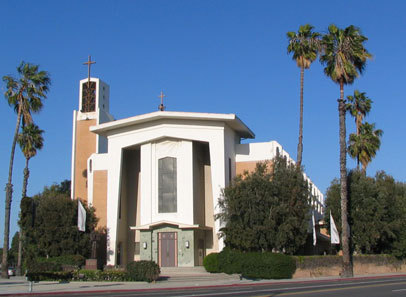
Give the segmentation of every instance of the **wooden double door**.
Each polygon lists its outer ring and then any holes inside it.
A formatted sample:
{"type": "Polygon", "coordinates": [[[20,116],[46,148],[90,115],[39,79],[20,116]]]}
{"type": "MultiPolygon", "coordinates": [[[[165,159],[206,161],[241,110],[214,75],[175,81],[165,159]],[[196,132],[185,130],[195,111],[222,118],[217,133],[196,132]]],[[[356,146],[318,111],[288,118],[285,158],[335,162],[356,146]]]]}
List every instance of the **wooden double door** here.
{"type": "Polygon", "coordinates": [[[159,265],[162,267],[176,267],[177,265],[177,232],[160,232],[159,234],[158,232],[158,237],[159,261],[159,265]]]}

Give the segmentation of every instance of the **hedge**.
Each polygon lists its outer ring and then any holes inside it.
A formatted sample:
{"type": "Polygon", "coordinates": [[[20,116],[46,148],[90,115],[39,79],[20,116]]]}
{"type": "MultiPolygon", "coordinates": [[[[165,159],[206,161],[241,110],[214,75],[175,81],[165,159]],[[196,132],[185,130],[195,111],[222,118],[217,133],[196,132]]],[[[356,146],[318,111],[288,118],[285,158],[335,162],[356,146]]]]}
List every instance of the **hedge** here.
{"type": "Polygon", "coordinates": [[[224,272],[228,274],[240,274],[244,277],[251,278],[278,279],[287,278],[291,278],[296,269],[295,259],[293,257],[286,255],[267,252],[263,253],[259,252],[249,252],[245,253],[231,250],[226,248],[221,253],[212,253],[205,257],[203,264],[208,272],[224,272]]]}
{"type": "Polygon", "coordinates": [[[159,278],[160,270],[159,266],[153,261],[148,261],[143,260],[139,261],[135,261],[127,264],[127,272],[131,279],[135,281],[144,281],[151,282],[156,280],[159,278]]]}
{"type": "Polygon", "coordinates": [[[203,263],[204,266],[206,270],[207,271],[211,273],[216,273],[221,272],[219,267],[218,258],[219,253],[211,253],[204,258],[203,263]]]}
{"type": "Polygon", "coordinates": [[[68,280],[91,281],[144,281],[151,282],[156,280],[159,278],[160,270],[159,266],[153,261],[142,261],[132,262],[127,265],[127,270],[107,269],[103,271],[98,270],[72,269],[67,271],[63,271],[64,265],[52,261],[52,259],[39,259],[39,261],[31,261],[29,264],[29,269],[27,274],[28,279],[33,281],[52,280],[68,280]]]}
{"type": "Polygon", "coordinates": [[[73,280],[84,281],[130,281],[132,280],[126,271],[120,270],[109,270],[105,271],[95,270],[87,270],[83,269],[78,271],[73,274],[73,280]]]}

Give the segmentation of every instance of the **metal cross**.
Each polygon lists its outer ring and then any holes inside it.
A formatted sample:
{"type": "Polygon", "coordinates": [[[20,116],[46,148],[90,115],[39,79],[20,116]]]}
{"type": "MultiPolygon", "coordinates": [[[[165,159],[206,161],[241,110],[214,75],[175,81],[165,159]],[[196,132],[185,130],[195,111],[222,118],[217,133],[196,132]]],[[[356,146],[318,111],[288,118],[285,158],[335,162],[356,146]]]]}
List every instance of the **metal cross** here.
{"type": "Polygon", "coordinates": [[[88,58],[88,61],[82,64],[87,65],[88,65],[88,85],[90,82],[90,73],[91,65],[96,63],[95,61],[91,61],[91,56],[89,54],[88,58]]]}
{"type": "Polygon", "coordinates": [[[165,107],[163,104],[163,98],[167,96],[165,95],[164,95],[163,91],[161,91],[160,96],[157,96],[161,98],[161,103],[158,108],[160,111],[164,111],[165,107]]]}

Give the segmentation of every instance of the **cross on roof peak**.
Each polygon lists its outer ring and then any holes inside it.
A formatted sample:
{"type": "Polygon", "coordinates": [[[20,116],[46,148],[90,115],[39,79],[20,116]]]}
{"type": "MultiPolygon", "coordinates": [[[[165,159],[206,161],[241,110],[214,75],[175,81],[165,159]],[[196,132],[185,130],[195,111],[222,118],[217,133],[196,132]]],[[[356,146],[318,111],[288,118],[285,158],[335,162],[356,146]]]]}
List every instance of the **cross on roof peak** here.
{"type": "Polygon", "coordinates": [[[161,98],[161,103],[158,108],[160,111],[164,111],[165,109],[165,107],[163,103],[163,98],[167,96],[162,92],[164,91],[161,91],[160,95],[157,97],[161,98]]]}

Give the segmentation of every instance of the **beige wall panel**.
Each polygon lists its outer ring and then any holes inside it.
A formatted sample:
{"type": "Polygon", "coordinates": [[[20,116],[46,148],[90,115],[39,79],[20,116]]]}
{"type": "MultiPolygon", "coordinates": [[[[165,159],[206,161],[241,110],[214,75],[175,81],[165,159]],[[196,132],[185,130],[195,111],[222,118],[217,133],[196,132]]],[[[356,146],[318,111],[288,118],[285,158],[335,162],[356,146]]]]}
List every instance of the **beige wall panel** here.
{"type": "Polygon", "coordinates": [[[254,171],[256,167],[257,161],[248,161],[244,162],[236,162],[236,175],[241,175],[245,172],[244,171],[252,172],[254,171]]]}
{"type": "MultiPolygon", "coordinates": [[[[255,171],[257,163],[263,162],[267,162],[265,160],[263,161],[252,161],[240,162],[236,162],[236,175],[241,175],[245,172],[244,171],[252,172],[255,171]]],[[[268,170],[272,170],[272,162],[268,162],[267,165],[268,170]]]]}
{"type": "Polygon", "coordinates": [[[93,174],[94,191],[93,196],[93,205],[96,210],[96,215],[99,219],[98,223],[98,227],[102,228],[107,226],[107,170],[95,170],[93,174]]]}
{"type": "Polygon", "coordinates": [[[87,202],[88,199],[87,194],[87,160],[91,154],[96,152],[96,135],[88,130],[90,126],[96,125],[96,119],[90,119],[92,120],[77,121],[76,126],[76,134],[75,155],[75,159],[74,163],[75,169],[75,175],[74,198],[78,198],[78,197],[87,202]]]}

